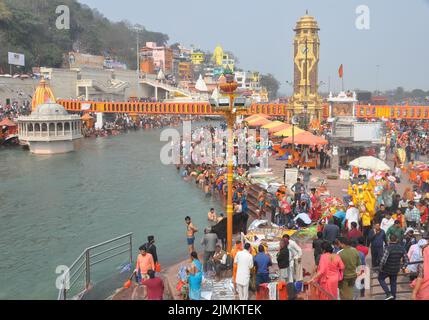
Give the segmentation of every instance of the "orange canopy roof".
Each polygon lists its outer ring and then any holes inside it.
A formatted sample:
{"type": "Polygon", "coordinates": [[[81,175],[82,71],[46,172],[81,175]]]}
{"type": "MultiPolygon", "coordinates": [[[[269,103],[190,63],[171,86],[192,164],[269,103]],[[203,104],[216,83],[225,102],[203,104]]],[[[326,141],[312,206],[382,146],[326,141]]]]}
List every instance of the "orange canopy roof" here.
{"type": "Polygon", "coordinates": [[[8,118],[4,118],[1,122],[0,120],[0,127],[6,126],[7,127],[16,127],[17,125],[17,124],[8,118]]]}
{"type": "Polygon", "coordinates": [[[258,117],[253,120],[247,121],[249,125],[249,126],[253,127],[257,127],[266,125],[270,123],[271,123],[271,121],[263,117],[258,117]]]}
{"type": "Polygon", "coordinates": [[[91,120],[94,118],[91,116],[87,113],[86,113],[80,118],[83,120],[91,120]]]}
{"type": "Polygon", "coordinates": [[[284,139],[283,138],[283,143],[292,144],[294,139],[294,143],[298,145],[324,145],[328,144],[328,141],[318,136],[316,136],[307,131],[300,133],[295,136],[293,140],[292,137],[288,137],[284,139]]]}
{"type": "Polygon", "coordinates": [[[283,130],[287,129],[292,126],[291,125],[280,121],[274,121],[270,123],[261,127],[264,129],[268,129],[269,134],[270,133],[274,133],[283,130]]]}
{"type": "Polygon", "coordinates": [[[255,114],[253,115],[252,115],[244,119],[244,121],[248,122],[252,120],[258,119],[262,117],[263,118],[268,119],[271,117],[265,114],[255,114]]]}

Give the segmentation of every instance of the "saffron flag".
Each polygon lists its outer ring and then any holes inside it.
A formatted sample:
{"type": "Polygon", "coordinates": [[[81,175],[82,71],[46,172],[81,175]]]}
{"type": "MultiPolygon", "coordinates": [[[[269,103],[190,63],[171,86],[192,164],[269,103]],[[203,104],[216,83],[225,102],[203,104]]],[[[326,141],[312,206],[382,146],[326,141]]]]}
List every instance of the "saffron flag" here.
{"type": "Polygon", "coordinates": [[[342,78],[343,78],[343,64],[341,64],[341,65],[338,72],[339,72],[339,77],[342,78]]]}

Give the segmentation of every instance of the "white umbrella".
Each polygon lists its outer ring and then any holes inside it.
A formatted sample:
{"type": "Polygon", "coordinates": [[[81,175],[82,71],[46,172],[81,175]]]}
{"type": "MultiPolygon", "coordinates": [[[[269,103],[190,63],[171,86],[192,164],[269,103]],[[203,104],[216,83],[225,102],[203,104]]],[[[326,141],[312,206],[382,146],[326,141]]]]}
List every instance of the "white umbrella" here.
{"type": "Polygon", "coordinates": [[[377,158],[370,156],[365,156],[356,159],[349,163],[349,165],[363,169],[369,169],[373,171],[386,171],[390,170],[390,167],[383,161],[377,158]]]}

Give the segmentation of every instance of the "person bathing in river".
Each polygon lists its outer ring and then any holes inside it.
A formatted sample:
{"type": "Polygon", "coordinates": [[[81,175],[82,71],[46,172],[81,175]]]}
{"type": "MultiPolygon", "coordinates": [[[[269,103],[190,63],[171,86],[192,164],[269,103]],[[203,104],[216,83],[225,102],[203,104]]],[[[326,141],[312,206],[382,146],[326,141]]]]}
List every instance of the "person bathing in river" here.
{"type": "Polygon", "coordinates": [[[185,222],[187,227],[187,231],[186,233],[187,237],[187,241],[189,253],[191,253],[195,251],[194,247],[195,237],[195,233],[198,232],[198,229],[192,224],[191,219],[188,215],[186,218],[185,216],[185,222]]]}

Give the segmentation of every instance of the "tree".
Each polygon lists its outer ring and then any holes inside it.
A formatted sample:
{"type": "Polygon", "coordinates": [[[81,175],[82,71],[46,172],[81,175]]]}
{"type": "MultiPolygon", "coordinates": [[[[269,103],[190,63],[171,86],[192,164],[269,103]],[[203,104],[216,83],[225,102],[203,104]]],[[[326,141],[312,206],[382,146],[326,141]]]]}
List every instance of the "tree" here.
{"type": "MultiPolygon", "coordinates": [[[[11,51],[25,54],[26,60],[26,71],[30,71],[32,66],[61,67],[64,54],[78,48],[80,52],[96,55],[112,56],[118,60],[125,63],[132,69],[136,69],[137,65],[136,56],[136,35],[131,23],[125,21],[116,23],[110,21],[99,12],[74,0],[0,0],[0,36],[3,52],[11,51]],[[70,30],[58,30],[55,26],[57,16],[54,10],[58,5],[67,5],[70,9],[70,30]]],[[[156,42],[160,45],[165,45],[168,40],[168,35],[156,32],[152,32],[142,28],[140,35],[140,42],[144,43],[148,41],[156,42]]],[[[0,54],[0,68],[8,70],[7,55],[0,54]]]]}
{"type": "Polygon", "coordinates": [[[278,91],[280,87],[280,82],[270,73],[266,74],[268,75],[261,75],[261,79],[260,82],[261,86],[266,88],[268,92],[270,101],[271,100],[277,98],[278,91]]]}
{"type": "Polygon", "coordinates": [[[400,100],[404,98],[405,96],[405,91],[403,87],[398,87],[395,91],[394,95],[394,99],[396,100],[400,100]]]}
{"type": "Polygon", "coordinates": [[[411,96],[417,98],[421,98],[426,96],[426,92],[420,89],[413,89],[415,90],[411,91],[411,96]]]}

